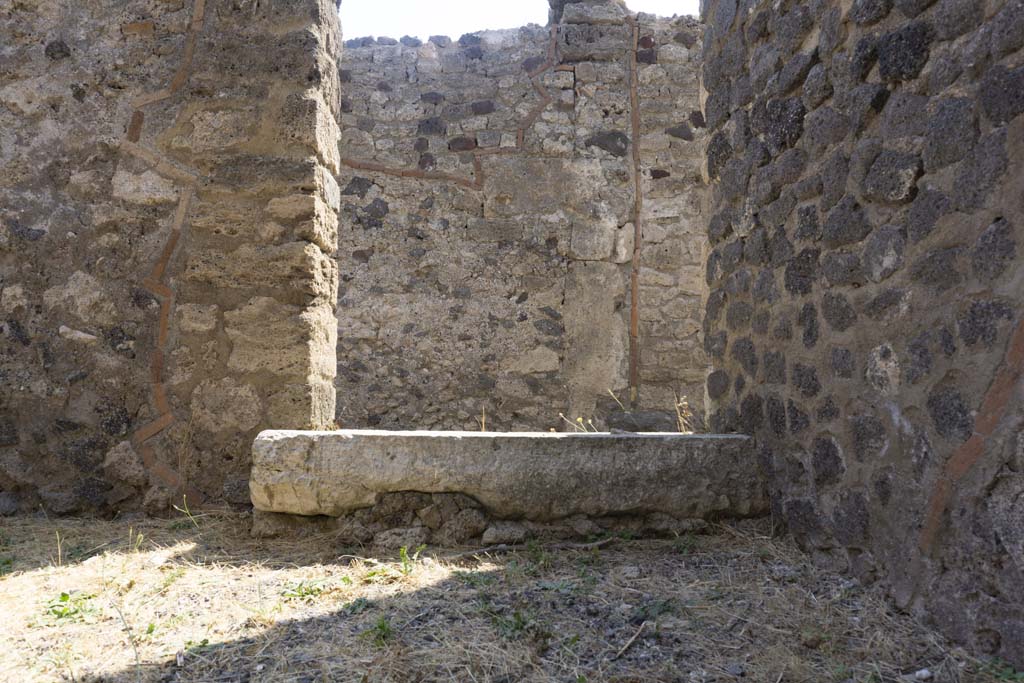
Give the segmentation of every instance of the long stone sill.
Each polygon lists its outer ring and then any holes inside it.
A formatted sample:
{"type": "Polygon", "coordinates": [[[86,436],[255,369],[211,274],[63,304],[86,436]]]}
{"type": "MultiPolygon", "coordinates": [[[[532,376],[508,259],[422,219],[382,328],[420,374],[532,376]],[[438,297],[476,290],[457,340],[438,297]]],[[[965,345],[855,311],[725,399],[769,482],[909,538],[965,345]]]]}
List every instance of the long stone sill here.
{"type": "Polygon", "coordinates": [[[494,518],[547,522],[578,515],[596,517],[661,513],[680,519],[758,516],[769,513],[766,480],[753,453],[751,438],[739,435],[702,435],[671,433],[522,433],[346,430],[330,432],[265,431],[254,442],[250,488],[253,505],[259,511],[308,516],[340,516],[374,505],[382,494],[405,492],[466,494],[479,502],[494,518]]]}

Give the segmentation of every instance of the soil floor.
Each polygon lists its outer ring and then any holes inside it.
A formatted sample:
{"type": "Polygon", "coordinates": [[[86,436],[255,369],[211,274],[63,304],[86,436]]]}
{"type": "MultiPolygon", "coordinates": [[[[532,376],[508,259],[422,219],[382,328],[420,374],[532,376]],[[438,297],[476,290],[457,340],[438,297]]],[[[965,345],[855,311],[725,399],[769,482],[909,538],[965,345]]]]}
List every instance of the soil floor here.
{"type": "Polygon", "coordinates": [[[329,537],[257,541],[251,538],[246,514],[215,513],[164,520],[142,518],[116,521],[0,517],[0,681],[424,681],[557,682],[638,681],[797,683],[918,681],[983,683],[1024,680],[1024,676],[999,664],[973,659],[912,619],[894,611],[879,590],[818,569],[786,539],[771,539],[761,524],[716,526],[712,534],[656,541],[613,539],[598,547],[531,545],[509,552],[473,554],[430,548],[383,556],[365,548],[340,547],[329,537]]]}

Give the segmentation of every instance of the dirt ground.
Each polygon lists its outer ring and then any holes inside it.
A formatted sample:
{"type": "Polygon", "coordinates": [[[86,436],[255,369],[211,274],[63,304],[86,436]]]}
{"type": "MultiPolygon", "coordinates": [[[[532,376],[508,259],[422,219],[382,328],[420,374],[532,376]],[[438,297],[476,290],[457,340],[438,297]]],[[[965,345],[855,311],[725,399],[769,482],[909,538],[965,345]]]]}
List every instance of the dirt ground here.
{"type": "Polygon", "coordinates": [[[974,660],[913,620],[892,611],[879,593],[815,568],[786,540],[768,538],[760,525],[717,526],[714,534],[659,541],[612,539],[600,547],[553,548],[535,544],[515,551],[475,556],[431,549],[383,557],[366,549],[338,547],[330,538],[253,541],[246,515],[218,513],[170,520],[143,519],[112,521],[29,518],[0,519],[0,679],[7,681],[535,681],[826,682],[910,681],[959,682],[1022,681],[1024,676],[997,663],[974,660]]]}

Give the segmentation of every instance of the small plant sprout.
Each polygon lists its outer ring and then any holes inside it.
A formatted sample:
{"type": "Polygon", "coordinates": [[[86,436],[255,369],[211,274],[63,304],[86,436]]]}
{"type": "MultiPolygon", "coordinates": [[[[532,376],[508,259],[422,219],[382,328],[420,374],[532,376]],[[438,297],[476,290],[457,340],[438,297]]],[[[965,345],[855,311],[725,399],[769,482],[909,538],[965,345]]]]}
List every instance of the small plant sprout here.
{"type": "Polygon", "coordinates": [[[78,620],[95,611],[95,607],[90,602],[94,595],[74,591],[60,593],[56,598],[50,600],[46,605],[46,613],[58,620],[78,620]]]}
{"type": "Polygon", "coordinates": [[[326,591],[322,580],[300,580],[285,587],[281,594],[285,600],[301,600],[309,602],[326,591]]]}
{"type": "Polygon", "coordinates": [[[354,600],[346,605],[345,605],[344,610],[350,615],[358,615],[370,608],[372,605],[371,601],[364,597],[359,597],[354,600]]]}
{"type": "Polygon", "coordinates": [[[134,553],[138,553],[146,537],[141,532],[137,532],[131,527],[129,527],[129,538],[128,543],[130,550],[134,553]]]}
{"type": "Polygon", "coordinates": [[[363,632],[362,636],[370,639],[377,647],[381,648],[385,647],[394,636],[394,631],[389,620],[386,616],[381,615],[373,627],[363,632]]]}
{"type": "Polygon", "coordinates": [[[405,576],[409,576],[413,571],[421,553],[426,547],[426,545],[421,545],[416,548],[410,557],[407,546],[402,546],[399,551],[401,567],[400,572],[405,576]]]}
{"type": "Polygon", "coordinates": [[[174,504],[173,509],[184,514],[195,527],[198,531],[200,527],[196,518],[189,510],[187,502],[187,496],[182,495],[182,506],[180,507],[174,504]]]}

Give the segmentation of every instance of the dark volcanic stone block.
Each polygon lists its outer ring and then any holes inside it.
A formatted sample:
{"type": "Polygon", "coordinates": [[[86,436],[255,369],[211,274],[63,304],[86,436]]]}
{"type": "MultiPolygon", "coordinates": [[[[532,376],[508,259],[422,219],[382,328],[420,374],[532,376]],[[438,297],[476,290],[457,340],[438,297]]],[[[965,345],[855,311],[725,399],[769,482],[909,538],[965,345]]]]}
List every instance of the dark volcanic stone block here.
{"type": "Polygon", "coordinates": [[[888,82],[910,80],[916,78],[928,60],[930,47],[932,40],[932,30],[928,24],[918,21],[886,34],[880,38],[877,46],[880,74],[883,80],[888,82]]]}
{"type": "Polygon", "coordinates": [[[829,292],[824,295],[822,302],[822,315],[831,328],[840,332],[847,330],[856,322],[857,316],[856,312],[845,296],[835,292],[829,292]]]}
{"type": "Polygon", "coordinates": [[[820,249],[804,249],[791,259],[785,270],[785,284],[786,290],[795,295],[805,295],[810,293],[818,275],[818,261],[820,254],[820,249]]]}
{"type": "Polygon", "coordinates": [[[931,172],[962,159],[967,151],[972,149],[978,138],[979,132],[975,114],[974,101],[967,98],[948,98],[940,101],[928,122],[923,157],[926,172],[931,172]]]}
{"type": "Polygon", "coordinates": [[[835,440],[829,437],[820,437],[814,440],[811,449],[811,468],[813,472],[815,485],[824,486],[839,483],[846,469],[841,456],[839,448],[835,440]]]}
{"type": "Polygon", "coordinates": [[[604,150],[617,157],[624,157],[627,153],[630,142],[629,138],[623,133],[619,131],[604,131],[593,135],[586,139],[585,144],[588,146],[594,146],[604,150]]]}
{"type": "Polygon", "coordinates": [[[447,131],[447,125],[442,119],[435,117],[431,117],[420,121],[418,125],[418,134],[427,136],[432,135],[444,136],[447,131]]]}
{"type": "Polygon", "coordinates": [[[895,203],[909,201],[915,195],[916,183],[921,171],[921,160],[917,155],[893,150],[883,150],[874,161],[863,183],[864,196],[883,202],[895,203]]]}
{"type": "Polygon", "coordinates": [[[982,108],[988,118],[995,124],[1005,123],[1024,112],[1024,66],[1011,70],[1002,65],[996,65],[988,70],[981,84],[979,95],[982,108]]]}
{"type": "Polygon", "coordinates": [[[825,223],[822,238],[827,245],[834,248],[853,243],[859,242],[870,233],[871,227],[860,204],[852,196],[845,196],[830,213],[825,223]]]}
{"type": "Polygon", "coordinates": [[[927,408],[936,431],[945,438],[956,441],[964,441],[973,433],[974,420],[961,393],[953,387],[942,386],[932,390],[927,399],[927,408]]]}
{"type": "Polygon", "coordinates": [[[848,17],[858,24],[863,25],[868,25],[876,23],[887,16],[891,10],[893,5],[893,0],[855,0],[848,17]]]}
{"type": "Polygon", "coordinates": [[[992,281],[1001,275],[1013,261],[1017,255],[1016,244],[1013,238],[1013,231],[1009,222],[1004,218],[1000,217],[989,226],[979,237],[976,242],[971,255],[973,271],[978,279],[985,281],[992,281]]]}

